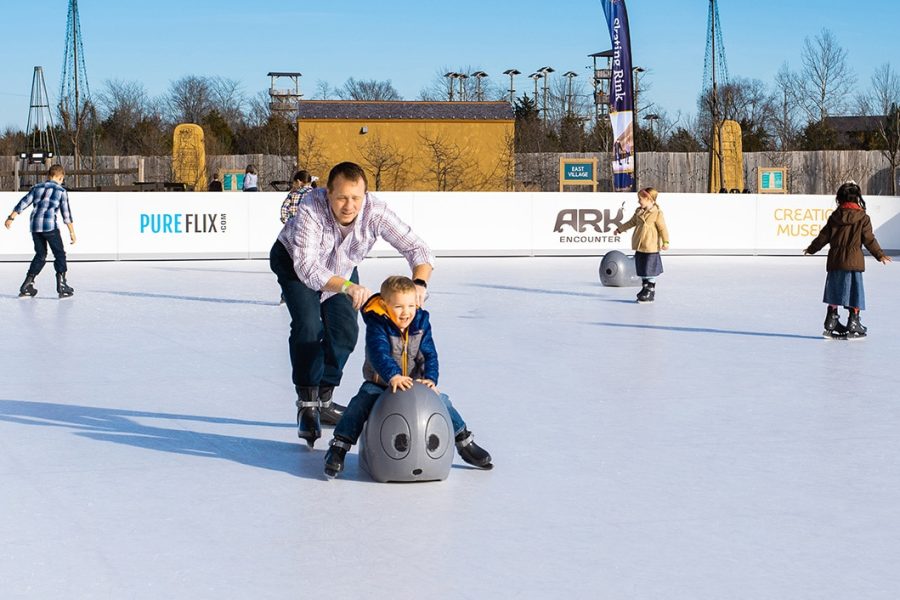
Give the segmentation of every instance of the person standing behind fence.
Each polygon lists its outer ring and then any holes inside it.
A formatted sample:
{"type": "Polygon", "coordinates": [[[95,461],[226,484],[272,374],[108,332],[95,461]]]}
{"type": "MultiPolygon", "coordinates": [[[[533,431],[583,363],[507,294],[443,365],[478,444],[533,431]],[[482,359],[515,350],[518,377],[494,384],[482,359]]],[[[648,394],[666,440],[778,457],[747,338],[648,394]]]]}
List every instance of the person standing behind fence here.
{"type": "Polygon", "coordinates": [[[48,244],[53,253],[58,293],[60,298],[72,296],[75,290],[68,286],[66,279],[67,267],[66,254],[57,224],[56,211],[61,213],[63,221],[68,227],[71,244],[77,242],[67,193],[62,184],[66,175],[61,165],[52,165],[48,172],[48,181],[34,186],[17,204],[5,222],[5,227],[9,230],[17,215],[24,211],[29,205],[33,205],[31,217],[31,229],[35,255],[29,267],[25,280],[20,288],[20,297],[27,296],[33,297],[38,293],[33,282],[46,264],[48,244]]]}
{"type": "Polygon", "coordinates": [[[219,178],[219,172],[214,172],[212,181],[208,185],[208,191],[213,192],[223,192],[223,185],[219,178]]]}
{"type": "Polygon", "coordinates": [[[248,164],[246,168],[243,180],[242,191],[247,192],[258,192],[258,177],[256,169],[253,164],[248,164]]]}
{"type": "Polygon", "coordinates": [[[298,170],[293,176],[291,184],[291,188],[281,207],[280,217],[283,224],[290,218],[296,215],[298,210],[298,206],[303,197],[312,189],[311,184],[312,179],[310,173],[305,170],[298,170]]]}

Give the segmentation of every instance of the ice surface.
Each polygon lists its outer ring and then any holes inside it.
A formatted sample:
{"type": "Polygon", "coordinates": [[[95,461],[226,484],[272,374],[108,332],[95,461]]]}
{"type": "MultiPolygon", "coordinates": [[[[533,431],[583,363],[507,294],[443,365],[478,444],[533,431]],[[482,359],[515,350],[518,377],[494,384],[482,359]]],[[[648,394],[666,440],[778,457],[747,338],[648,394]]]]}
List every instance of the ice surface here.
{"type": "MultiPolygon", "coordinates": [[[[428,303],[441,360],[441,384],[497,465],[490,473],[470,469],[457,458],[449,479],[435,484],[376,484],[360,470],[355,447],[342,477],[328,482],[321,474],[327,436],[310,452],[296,437],[286,338],[289,319],[266,261],[72,263],[68,277],[76,296],[60,302],[54,293],[50,264],[38,280],[36,299],[17,299],[25,264],[0,263],[3,373],[0,384],[0,594],[4,598],[411,598],[896,599],[900,593],[900,405],[898,401],[899,265],[866,264],[869,339],[855,342],[822,340],[824,258],[666,257],[655,305],[635,305],[636,288],[603,288],[597,275],[599,258],[447,258],[439,260],[428,303]]],[[[406,271],[401,259],[370,259],[360,268],[364,283],[375,289],[385,275],[406,271]]],[[[346,404],[360,382],[361,344],[351,359],[335,399],[346,404]]]]}

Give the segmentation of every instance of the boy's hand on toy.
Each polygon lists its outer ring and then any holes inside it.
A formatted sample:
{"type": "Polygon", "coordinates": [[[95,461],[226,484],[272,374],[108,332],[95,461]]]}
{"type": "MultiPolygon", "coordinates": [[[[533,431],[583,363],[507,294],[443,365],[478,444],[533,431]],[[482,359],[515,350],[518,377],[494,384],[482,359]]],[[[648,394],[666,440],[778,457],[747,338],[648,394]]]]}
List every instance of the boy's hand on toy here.
{"type": "Polygon", "coordinates": [[[390,379],[389,384],[392,390],[392,392],[396,392],[398,389],[402,391],[410,389],[413,385],[413,379],[407,376],[399,375],[395,375],[390,379]]]}
{"type": "Polygon", "coordinates": [[[882,263],[883,264],[887,264],[891,262],[892,262],[892,258],[889,256],[885,255],[878,261],[882,263]]]}
{"type": "Polygon", "coordinates": [[[427,387],[432,390],[436,393],[440,393],[434,382],[428,379],[417,379],[416,381],[427,387]]]}

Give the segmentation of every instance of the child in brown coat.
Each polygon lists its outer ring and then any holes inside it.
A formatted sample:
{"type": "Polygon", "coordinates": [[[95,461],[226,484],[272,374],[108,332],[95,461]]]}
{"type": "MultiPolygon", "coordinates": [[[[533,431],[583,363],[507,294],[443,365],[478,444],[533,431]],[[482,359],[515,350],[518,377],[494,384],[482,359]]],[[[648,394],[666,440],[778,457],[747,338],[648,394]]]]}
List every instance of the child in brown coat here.
{"type": "Polygon", "coordinates": [[[632,247],[635,251],[636,274],[642,278],[642,288],[636,297],[639,303],[653,302],[655,298],[655,285],[656,277],[663,273],[663,267],[659,250],[667,250],[669,246],[669,237],[663,213],[656,203],[658,192],[655,188],[649,187],[638,191],[638,199],[639,207],[631,218],[615,231],[616,235],[635,227],[632,239],[632,247]]]}
{"type": "Polygon", "coordinates": [[[884,264],[891,262],[891,258],[884,253],[874,235],[870,219],[865,210],[865,204],[859,187],[853,180],[840,185],[836,195],[837,208],[830,216],[826,224],[804,253],[814,254],[830,243],[826,266],[827,274],[823,301],[828,305],[823,335],[827,337],[852,338],[866,337],[867,328],[860,323],[859,312],[865,309],[865,302],[862,273],[865,269],[865,260],[861,249],[863,245],[878,261],[884,264]],[[838,308],[841,304],[850,311],[846,327],[839,322],[838,308]]]}

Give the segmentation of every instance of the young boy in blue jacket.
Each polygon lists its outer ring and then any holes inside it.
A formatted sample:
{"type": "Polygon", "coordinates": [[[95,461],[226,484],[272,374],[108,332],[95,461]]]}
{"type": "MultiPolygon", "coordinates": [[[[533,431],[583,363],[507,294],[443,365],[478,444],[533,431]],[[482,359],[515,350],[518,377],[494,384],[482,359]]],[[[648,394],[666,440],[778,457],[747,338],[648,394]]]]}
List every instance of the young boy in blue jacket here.
{"type": "MultiPolygon", "coordinates": [[[[325,475],[333,477],[343,470],[346,453],[358,439],[377,399],[389,386],[392,391],[411,389],[415,380],[438,393],[436,386],[438,378],[438,358],[427,311],[418,307],[415,282],[406,276],[391,276],[384,281],[378,294],[373,295],[365,304],[361,310],[366,327],[365,360],[363,371],[365,380],[356,396],[351,400],[334,431],[334,436],[325,457],[325,475]]],[[[440,395],[451,417],[457,451],[465,462],[483,469],[492,469],[490,454],[476,444],[463,419],[450,402],[446,394],[440,395]]]]}

